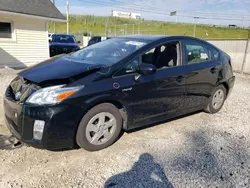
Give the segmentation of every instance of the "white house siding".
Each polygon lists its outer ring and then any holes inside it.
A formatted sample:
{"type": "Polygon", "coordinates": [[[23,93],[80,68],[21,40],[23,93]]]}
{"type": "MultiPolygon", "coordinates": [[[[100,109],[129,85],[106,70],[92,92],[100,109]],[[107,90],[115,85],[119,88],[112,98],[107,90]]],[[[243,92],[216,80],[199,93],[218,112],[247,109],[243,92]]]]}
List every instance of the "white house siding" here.
{"type": "Polygon", "coordinates": [[[0,21],[9,21],[13,23],[14,36],[12,41],[6,41],[0,38],[0,67],[8,66],[11,67],[29,66],[33,64],[37,63],[49,58],[49,53],[47,25],[46,21],[34,18],[21,17],[15,16],[8,16],[0,14],[0,21]]]}

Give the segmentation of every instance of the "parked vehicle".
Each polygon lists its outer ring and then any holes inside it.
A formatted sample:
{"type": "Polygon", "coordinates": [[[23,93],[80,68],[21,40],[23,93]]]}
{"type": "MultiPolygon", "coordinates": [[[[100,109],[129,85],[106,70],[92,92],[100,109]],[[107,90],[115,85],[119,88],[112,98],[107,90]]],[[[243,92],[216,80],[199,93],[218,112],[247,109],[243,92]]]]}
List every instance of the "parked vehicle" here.
{"type": "Polygon", "coordinates": [[[37,148],[45,148],[50,150],[75,147],[77,145],[89,151],[99,150],[108,147],[116,141],[122,130],[126,131],[163,121],[189,113],[203,110],[212,114],[219,111],[233,88],[235,80],[232,69],[230,56],[209,43],[199,39],[183,36],[124,36],[103,41],[85,48],[69,55],[63,55],[52,58],[19,73],[17,77],[12,81],[6,91],[4,102],[5,115],[9,129],[14,136],[21,141],[37,148]]]}
{"type": "Polygon", "coordinates": [[[48,41],[52,40],[52,38],[54,34],[52,33],[48,33],[48,41]]]}
{"type": "Polygon", "coordinates": [[[77,51],[80,49],[78,45],[80,42],[81,41],[76,42],[76,40],[74,36],[73,35],[59,34],[55,34],[52,36],[52,40],[48,41],[51,43],[49,45],[50,49],[50,57],[52,57],[56,55],[62,54],[66,54],[77,51]]]}
{"type": "Polygon", "coordinates": [[[94,36],[92,37],[91,38],[88,43],[88,47],[89,46],[102,41],[108,39],[110,39],[110,37],[95,36],[94,36]]]}

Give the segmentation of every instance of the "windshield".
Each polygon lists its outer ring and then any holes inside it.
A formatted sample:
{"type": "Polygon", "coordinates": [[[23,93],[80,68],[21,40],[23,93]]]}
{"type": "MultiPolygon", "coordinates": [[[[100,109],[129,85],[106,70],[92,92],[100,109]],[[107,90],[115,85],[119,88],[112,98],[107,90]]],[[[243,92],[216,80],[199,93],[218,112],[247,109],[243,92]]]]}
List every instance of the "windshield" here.
{"type": "Polygon", "coordinates": [[[75,38],[73,36],[67,35],[53,35],[53,37],[52,42],[65,43],[75,43],[75,38]]]}
{"type": "Polygon", "coordinates": [[[109,66],[114,64],[128,56],[140,48],[147,44],[147,42],[143,40],[135,39],[115,38],[107,40],[106,40],[92,45],[87,47],[72,54],[71,57],[78,60],[83,61],[84,59],[85,63],[92,64],[98,64],[107,65],[109,66]]]}

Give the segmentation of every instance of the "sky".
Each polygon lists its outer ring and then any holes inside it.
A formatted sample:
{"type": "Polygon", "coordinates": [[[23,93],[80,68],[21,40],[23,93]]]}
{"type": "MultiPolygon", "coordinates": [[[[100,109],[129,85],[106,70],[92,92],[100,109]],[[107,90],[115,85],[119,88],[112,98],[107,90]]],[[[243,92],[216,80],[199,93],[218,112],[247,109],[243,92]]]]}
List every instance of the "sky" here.
{"type": "MultiPolygon", "coordinates": [[[[143,18],[146,20],[175,21],[182,22],[192,22],[208,24],[224,25],[233,24],[246,27],[250,26],[250,0],[69,0],[70,8],[70,14],[83,14],[103,16],[107,16],[111,15],[112,10],[141,13],[143,18]],[[177,18],[174,16],[171,17],[166,14],[172,11],[176,11],[177,9],[179,12],[177,18]],[[154,13],[159,11],[161,14],[154,13]],[[199,18],[193,19],[194,16],[199,18]],[[231,19],[239,19],[237,20],[229,20],[231,19]],[[208,12],[210,14],[204,14],[208,12]],[[191,16],[191,18],[185,16],[191,16]],[[227,20],[221,20],[223,19],[229,19],[227,20]]],[[[66,0],[56,0],[56,5],[62,13],[66,13],[66,0]]]]}

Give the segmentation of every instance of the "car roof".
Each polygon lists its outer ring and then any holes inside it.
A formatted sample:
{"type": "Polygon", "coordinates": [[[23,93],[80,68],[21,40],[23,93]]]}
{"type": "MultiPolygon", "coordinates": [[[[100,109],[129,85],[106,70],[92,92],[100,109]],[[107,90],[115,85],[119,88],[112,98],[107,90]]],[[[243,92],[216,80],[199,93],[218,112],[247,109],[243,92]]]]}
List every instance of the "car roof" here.
{"type": "Polygon", "coordinates": [[[67,36],[73,36],[75,35],[69,34],[52,34],[54,35],[67,36]]]}
{"type": "Polygon", "coordinates": [[[174,40],[177,39],[175,40],[179,39],[177,40],[184,39],[190,39],[201,40],[201,39],[193,37],[187,36],[177,36],[179,35],[174,36],[158,35],[126,35],[124,36],[119,36],[118,38],[136,39],[143,40],[154,41],[162,39],[170,40],[174,40]]]}
{"type": "Polygon", "coordinates": [[[133,39],[137,39],[148,40],[152,41],[160,39],[165,37],[166,36],[152,35],[127,35],[123,36],[119,36],[118,38],[122,38],[133,39]]]}
{"type": "Polygon", "coordinates": [[[210,43],[206,41],[195,37],[187,36],[175,35],[172,36],[168,35],[170,36],[162,35],[127,35],[123,36],[116,37],[118,38],[123,38],[132,40],[135,39],[140,40],[144,40],[150,42],[159,41],[164,40],[162,41],[173,40],[179,40],[188,39],[202,42],[207,44],[208,45],[213,47],[220,51],[222,51],[219,48],[210,43]]]}

